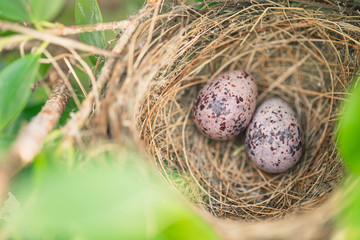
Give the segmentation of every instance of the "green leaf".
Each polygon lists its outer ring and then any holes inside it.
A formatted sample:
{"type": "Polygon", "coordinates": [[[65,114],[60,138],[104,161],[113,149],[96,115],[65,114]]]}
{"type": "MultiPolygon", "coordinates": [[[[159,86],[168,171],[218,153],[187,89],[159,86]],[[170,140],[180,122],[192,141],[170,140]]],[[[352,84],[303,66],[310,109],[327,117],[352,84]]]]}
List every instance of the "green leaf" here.
{"type": "Polygon", "coordinates": [[[20,130],[22,126],[28,122],[42,110],[43,104],[28,106],[31,101],[31,97],[30,97],[26,106],[19,114],[19,115],[10,122],[3,130],[3,134],[12,135],[17,135],[20,130]]]}
{"type": "MultiPolygon", "coordinates": [[[[338,145],[341,153],[349,169],[355,173],[360,174],[360,150],[359,146],[360,130],[360,87],[358,87],[352,91],[350,97],[344,106],[343,111],[343,117],[340,122],[338,128],[338,145]]],[[[360,75],[357,75],[354,82],[358,82],[360,78],[360,75]]]]}
{"type": "Polygon", "coordinates": [[[29,1],[31,8],[32,13],[32,17],[38,21],[42,21],[51,19],[57,15],[60,11],[62,8],[64,4],[64,0],[50,0],[52,1],[44,0],[29,0],[29,1]]]}
{"type": "Polygon", "coordinates": [[[30,95],[31,91],[31,85],[35,78],[38,71],[39,65],[38,56],[31,54],[23,58],[17,60],[6,67],[0,74],[0,133],[4,127],[8,125],[21,111],[25,106],[30,95]]]}
{"type": "Polygon", "coordinates": [[[342,232],[343,239],[352,240],[356,240],[360,239],[360,178],[356,175],[352,174],[347,176],[346,180],[341,187],[343,194],[342,199],[338,199],[341,204],[343,209],[341,213],[337,219],[337,223],[338,231],[342,232]]]}
{"type": "MultiPolygon", "coordinates": [[[[100,23],[102,22],[102,16],[98,4],[96,0],[76,0],[75,13],[76,25],[84,25],[100,23]]],[[[103,31],[95,31],[93,32],[80,34],[80,39],[85,43],[96,46],[100,48],[104,48],[106,44],[105,39],[105,35],[103,31]]]]}
{"type": "Polygon", "coordinates": [[[0,17],[2,17],[9,20],[18,21],[29,21],[30,19],[29,14],[27,10],[28,9],[27,2],[26,0],[1,0],[0,3],[0,17]]]}

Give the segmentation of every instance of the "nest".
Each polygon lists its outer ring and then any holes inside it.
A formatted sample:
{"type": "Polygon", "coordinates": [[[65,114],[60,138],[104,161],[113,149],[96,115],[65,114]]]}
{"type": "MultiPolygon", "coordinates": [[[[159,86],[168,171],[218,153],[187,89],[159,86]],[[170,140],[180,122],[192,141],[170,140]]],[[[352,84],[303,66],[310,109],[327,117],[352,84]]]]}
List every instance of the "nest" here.
{"type": "MultiPolygon", "coordinates": [[[[218,218],[213,223],[222,227],[224,218],[237,220],[224,228],[230,237],[245,229],[244,221],[249,222],[278,219],[287,216],[297,216],[291,224],[310,224],[309,220],[314,213],[322,217],[315,226],[328,224],[332,204],[328,199],[344,175],[344,169],[336,148],[335,131],[336,122],[339,118],[339,109],[347,94],[359,65],[359,18],[355,16],[356,6],[328,3],[296,1],[284,1],[277,3],[270,1],[233,1],[220,2],[198,8],[194,6],[178,5],[163,13],[156,14],[138,27],[125,52],[115,67],[102,101],[103,114],[94,118],[93,124],[101,125],[100,130],[114,138],[131,135],[150,155],[167,181],[185,195],[195,204],[218,218]],[[226,70],[246,70],[254,76],[259,89],[258,104],[271,97],[280,97],[293,107],[302,125],[305,143],[302,158],[296,166],[283,174],[267,174],[256,168],[249,160],[244,147],[244,134],[227,141],[216,141],[208,139],[197,130],[191,116],[193,101],[201,86],[226,70]],[[300,221],[298,216],[305,216],[306,221],[300,221]]],[[[257,227],[253,234],[260,234],[257,227]]]]}

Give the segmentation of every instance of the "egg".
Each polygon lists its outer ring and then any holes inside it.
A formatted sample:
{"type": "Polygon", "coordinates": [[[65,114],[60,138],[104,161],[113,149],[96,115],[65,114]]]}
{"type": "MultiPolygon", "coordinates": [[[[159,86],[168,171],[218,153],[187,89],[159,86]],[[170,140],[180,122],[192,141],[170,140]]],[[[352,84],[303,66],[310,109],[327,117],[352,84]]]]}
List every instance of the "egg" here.
{"type": "Polygon", "coordinates": [[[237,135],[247,127],[255,110],[258,90],[253,77],[245,71],[236,70],[234,71],[229,71],[221,74],[207,84],[199,91],[197,96],[194,101],[193,108],[193,119],[199,131],[210,138],[217,140],[227,140],[237,135]]]}
{"type": "Polygon", "coordinates": [[[258,107],[248,128],[246,133],[246,137],[245,141],[246,145],[246,150],[251,161],[259,168],[268,173],[280,173],[286,171],[295,165],[299,160],[302,154],[303,146],[303,136],[300,124],[292,108],[284,101],[278,98],[273,98],[264,102],[258,107]]]}

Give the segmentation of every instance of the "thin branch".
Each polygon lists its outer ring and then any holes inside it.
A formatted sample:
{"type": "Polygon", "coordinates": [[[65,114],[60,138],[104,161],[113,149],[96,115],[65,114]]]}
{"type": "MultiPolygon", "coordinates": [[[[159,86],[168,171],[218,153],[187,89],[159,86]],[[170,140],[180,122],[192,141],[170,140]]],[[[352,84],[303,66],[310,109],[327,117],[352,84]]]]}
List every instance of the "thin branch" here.
{"type": "MultiPolygon", "coordinates": [[[[67,49],[72,53],[72,54],[74,57],[84,69],[87,74],[89,77],[91,81],[92,85],[94,89],[95,99],[96,104],[99,105],[100,103],[100,99],[98,89],[98,85],[96,81],[96,79],[93,73],[88,65],[81,57],[76,51],[70,48],[67,49]]],[[[99,58],[101,57],[100,55],[99,58]]]]}
{"type": "Polygon", "coordinates": [[[52,55],[46,50],[45,49],[44,53],[46,57],[50,60],[52,65],[56,70],[58,73],[59,77],[61,77],[62,81],[62,82],[67,88],[70,92],[72,97],[73,97],[74,101],[78,108],[81,104],[79,99],[70,81],[67,77],[58,63],[54,60],[53,59],[52,55]]]}
{"type": "Polygon", "coordinates": [[[61,36],[68,35],[74,35],[82,33],[98,31],[111,30],[124,30],[131,24],[129,20],[123,20],[121,21],[104,23],[100,23],[88,25],[74,26],[69,26],[59,25],[55,28],[44,31],[45,33],[49,33],[49,34],[61,36]]]}
{"type": "Polygon", "coordinates": [[[13,155],[18,155],[22,163],[27,164],[31,162],[36,154],[38,153],[42,146],[43,141],[48,134],[56,125],[61,116],[65,109],[70,97],[70,93],[63,81],[60,77],[56,71],[51,71],[50,74],[49,80],[53,85],[53,91],[49,98],[46,102],[39,114],[32,119],[30,123],[21,130],[13,146],[13,155]]]}
{"type": "Polygon", "coordinates": [[[8,51],[18,47],[19,43],[22,42],[29,40],[30,40],[30,37],[22,34],[15,34],[17,35],[12,35],[5,37],[1,37],[0,42],[0,53],[4,48],[4,50],[8,50],[8,51]]]}
{"type": "Polygon", "coordinates": [[[97,47],[82,43],[78,41],[72,39],[64,38],[57,36],[44,32],[39,31],[29,28],[21,26],[19,24],[7,22],[8,21],[0,21],[0,28],[3,32],[8,30],[24,34],[33,38],[43,40],[41,41],[49,42],[53,44],[61,46],[65,48],[71,47],[71,48],[87,52],[91,52],[95,54],[98,54],[106,56],[114,56],[114,54],[108,51],[97,48],[97,47]]]}
{"type": "Polygon", "coordinates": [[[84,88],[84,87],[76,73],[74,69],[69,60],[65,57],[63,59],[69,70],[73,76],[76,81],[82,92],[86,99],[87,96],[87,93],[85,89],[84,88]]]}
{"type": "MultiPolygon", "coordinates": [[[[103,67],[97,82],[98,89],[94,88],[89,94],[87,98],[83,100],[82,104],[78,112],[74,115],[72,119],[67,122],[63,129],[64,134],[73,137],[77,137],[80,128],[81,128],[88,117],[92,112],[94,104],[95,97],[97,93],[95,91],[101,90],[105,85],[110,75],[112,69],[115,62],[115,58],[108,58],[103,67]]],[[[152,15],[152,11],[148,11],[154,8],[150,4],[146,4],[144,8],[139,11],[136,15],[129,19],[129,24],[123,33],[115,46],[112,51],[115,55],[119,55],[123,52],[129,41],[139,24],[152,15]]]]}
{"type": "Polygon", "coordinates": [[[45,138],[56,125],[61,116],[64,111],[70,97],[69,91],[56,71],[50,70],[49,85],[52,85],[53,91],[49,98],[38,115],[33,118],[30,123],[21,129],[19,134],[12,147],[10,154],[6,157],[2,167],[0,169],[0,201],[5,196],[10,180],[21,167],[30,164],[35,156],[41,149],[45,138]]]}

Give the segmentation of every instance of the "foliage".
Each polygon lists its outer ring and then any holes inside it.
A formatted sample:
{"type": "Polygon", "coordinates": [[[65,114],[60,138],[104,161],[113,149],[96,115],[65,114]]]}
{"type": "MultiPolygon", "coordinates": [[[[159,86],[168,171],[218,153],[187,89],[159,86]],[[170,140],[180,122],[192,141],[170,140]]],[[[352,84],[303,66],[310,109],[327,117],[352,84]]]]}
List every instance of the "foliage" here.
{"type": "MultiPolygon", "coordinates": [[[[76,0],[75,17],[77,26],[78,25],[85,25],[90,24],[101,23],[102,21],[102,16],[98,5],[96,0],[76,0]]],[[[96,46],[100,48],[104,48],[105,46],[105,36],[103,31],[95,31],[93,32],[80,34],[80,37],[82,41],[88,44],[96,46]]]]}
{"type": "Polygon", "coordinates": [[[31,91],[31,86],[36,76],[36,74],[39,68],[39,61],[38,63],[39,56],[32,54],[30,54],[25,57],[17,60],[11,64],[6,67],[0,74],[0,132],[12,120],[23,110],[30,95],[31,91]]]}
{"type": "MultiPolygon", "coordinates": [[[[23,181],[14,186],[13,191],[18,200],[22,205],[22,211],[14,220],[6,223],[12,226],[13,231],[5,237],[20,236],[26,238],[39,239],[43,236],[53,236],[59,239],[80,237],[86,239],[217,239],[216,235],[204,221],[198,216],[172,192],[168,189],[157,175],[149,168],[140,155],[127,149],[103,153],[91,157],[79,154],[75,162],[80,162],[83,158],[90,162],[84,167],[77,166],[68,170],[58,163],[59,159],[53,151],[44,152],[44,158],[48,163],[48,167],[43,168],[43,174],[40,181],[28,181],[25,185],[23,181]]],[[[26,179],[35,175],[29,174],[26,179]]]]}
{"type": "MultiPolygon", "coordinates": [[[[355,87],[351,93],[350,97],[344,107],[343,112],[344,116],[341,121],[339,125],[339,132],[338,130],[339,138],[339,147],[342,155],[347,164],[349,169],[355,173],[360,175],[360,150],[359,146],[360,128],[360,87],[355,87]]],[[[360,78],[359,73],[355,78],[355,82],[359,82],[360,78]]]]}
{"type": "Polygon", "coordinates": [[[47,0],[12,0],[10,1],[0,1],[0,16],[6,19],[17,21],[39,21],[48,20],[52,18],[57,14],[58,14],[64,4],[64,0],[52,0],[50,5],[47,0]]]}
{"type": "Polygon", "coordinates": [[[64,3],[64,0],[52,0],[50,5],[48,0],[29,0],[29,3],[31,8],[32,18],[35,20],[40,21],[47,20],[51,19],[57,15],[61,9],[64,3]]]}
{"type": "MultiPolygon", "coordinates": [[[[1,135],[0,138],[0,156],[1,156],[6,152],[9,147],[10,149],[11,144],[13,141],[14,140],[12,136],[5,135],[1,135]]],[[[0,162],[1,164],[1,159],[0,162]]]]}
{"type": "Polygon", "coordinates": [[[30,15],[28,10],[27,9],[27,1],[25,0],[13,0],[11,1],[0,1],[0,16],[6,19],[7,19],[15,21],[29,21],[30,19],[30,15]]]}
{"type": "Polygon", "coordinates": [[[338,145],[341,153],[346,163],[348,168],[351,172],[344,184],[344,201],[345,209],[338,220],[340,229],[343,231],[346,239],[360,239],[360,162],[360,149],[358,145],[358,140],[360,137],[360,89],[357,85],[360,81],[360,74],[358,73],[354,78],[355,85],[348,100],[343,107],[343,116],[338,126],[338,145]]]}
{"type": "MultiPolygon", "coordinates": [[[[102,23],[102,16],[98,4],[96,0],[76,0],[75,14],[76,24],[79,25],[85,25],[98,23],[102,23]]],[[[80,34],[80,38],[82,42],[99,47],[100,48],[105,48],[106,43],[105,39],[105,35],[103,31],[93,31],[95,32],[84,33],[80,34]]],[[[97,60],[97,57],[91,57],[91,61],[95,64],[97,60]]]]}
{"type": "Polygon", "coordinates": [[[339,231],[343,233],[344,237],[343,239],[352,240],[356,240],[360,238],[360,190],[359,192],[360,186],[360,180],[359,176],[353,175],[349,175],[346,180],[343,187],[345,193],[347,193],[343,200],[345,207],[340,216],[338,222],[339,231]]]}
{"type": "MultiPolygon", "coordinates": [[[[40,46],[37,52],[33,54],[29,54],[10,63],[1,71],[0,76],[0,132],[4,131],[4,128],[11,123],[18,128],[20,128],[20,124],[14,124],[17,116],[22,113],[30,99],[31,90],[31,86],[38,76],[44,77],[49,69],[49,65],[40,65],[39,61],[42,50],[45,45],[40,46]]],[[[14,0],[12,1],[0,1],[0,18],[2,18],[13,21],[22,21],[31,22],[36,27],[40,29],[47,24],[42,21],[48,20],[56,16],[60,12],[65,1],[63,0],[55,0],[48,4],[48,1],[40,0],[14,0]]],[[[0,41],[7,42],[14,33],[6,32],[0,41]]],[[[18,129],[14,129],[6,132],[17,132],[18,129]]],[[[25,35],[23,39],[27,39],[25,35]]]]}

